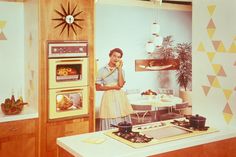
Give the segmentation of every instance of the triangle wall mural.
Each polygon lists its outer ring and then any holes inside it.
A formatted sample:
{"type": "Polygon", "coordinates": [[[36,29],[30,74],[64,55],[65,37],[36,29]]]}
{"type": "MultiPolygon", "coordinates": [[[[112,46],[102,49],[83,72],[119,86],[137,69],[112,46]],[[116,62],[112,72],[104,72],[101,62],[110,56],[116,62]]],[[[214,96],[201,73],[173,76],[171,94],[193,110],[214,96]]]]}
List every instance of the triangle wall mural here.
{"type": "Polygon", "coordinates": [[[6,25],[6,21],[0,20],[0,40],[7,40],[7,39],[3,31],[3,29],[4,29],[6,25]]]}
{"type": "MultiPolygon", "coordinates": [[[[202,54],[206,54],[207,59],[209,63],[212,67],[212,73],[208,73],[206,76],[206,80],[207,78],[209,84],[205,84],[201,86],[204,94],[207,98],[208,97],[210,92],[213,96],[215,92],[219,90],[222,90],[225,99],[225,103],[220,105],[224,106],[224,108],[222,112],[222,115],[226,124],[230,124],[234,115],[232,111],[232,106],[236,104],[236,103],[232,104],[231,105],[229,100],[230,100],[233,95],[233,92],[236,92],[236,83],[231,85],[233,86],[230,88],[222,86],[226,81],[227,83],[227,77],[232,77],[232,73],[226,73],[225,68],[225,61],[221,60],[219,61],[215,61],[215,59],[218,54],[221,55],[232,55],[232,53],[236,53],[236,35],[233,35],[232,42],[226,44],[231,46],[225,48],[225,45],[224,40],[215,37],[215,33],[217,32],[217,24],[214,20],[217,18],[213,15],[217,10],[215,5],[208,5],[207,8],[209,15],[209,19],[207,23],[206,24],[206,31],[208,38],[209,42],[212,43],[213,47],[207,46],[207,43],[200,41],[197,47],[197,51],[200,52],[207,52],[202,54]],[[220,77],[222,79],[217,79],[220,77]]],[[[232,63],[226,63],[232,65],[233,66],[231,67],[236,69],[236,56],[231,56],[235,58],[234,62],[232,63]]]]}

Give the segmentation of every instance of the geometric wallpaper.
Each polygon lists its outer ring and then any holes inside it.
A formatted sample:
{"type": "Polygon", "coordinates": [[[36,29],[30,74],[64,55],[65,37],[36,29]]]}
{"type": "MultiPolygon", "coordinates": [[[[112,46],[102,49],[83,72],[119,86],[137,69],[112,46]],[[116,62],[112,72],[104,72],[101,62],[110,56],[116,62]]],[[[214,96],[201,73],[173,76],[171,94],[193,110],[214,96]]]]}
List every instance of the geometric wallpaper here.
{"type": "Polygon", "coordinates": [[[233,85],[233,80],[231,85],[226,85],[228,80],[232,77],[232,71],[227,69],[236,68],[236,33],[230,42],[227,42],[228,46],[227,47],[224,40],[218,36],[217,38],[215,35],[219,29],[215,21],[217,18],[215,15],[217,11],[217,4],[208,4],[206,8],[208,14],[205,18],[207,19],[206,24],[205,31],[207,39],[199,41],[197,48],[197,53],[203,53],[212,70],[204,77],[208,81],[201,85],[202,91],[207,99],[208,95],[212,96],[216,92],[221,92],[224,98],[222,111],[222,116],[226,124],[230,124],[233,117],[236,113],[231,108],[236,106],[236,102],[230,101],[232,96],[236,89],[236,77],[233,85]],[[229,59],[225,60],[220,58],[235,58],[233,59],[229,59]]]}
{"type": "Polygon", "coordinates": [[[6,21],[0,20],[0,40],[7,40],[7,39],[3,31],[4,27],[5,29],[6,21]]]}

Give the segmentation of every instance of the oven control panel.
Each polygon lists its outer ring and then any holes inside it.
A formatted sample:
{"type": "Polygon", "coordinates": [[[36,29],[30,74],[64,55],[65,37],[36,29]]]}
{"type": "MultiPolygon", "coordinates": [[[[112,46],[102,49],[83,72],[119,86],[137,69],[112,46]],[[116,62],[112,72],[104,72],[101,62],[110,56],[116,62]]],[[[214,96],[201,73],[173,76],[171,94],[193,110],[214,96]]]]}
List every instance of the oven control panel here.
{"type": "Polygon", "coordinates": [[[55,41],[52,41],[48,42],[48,58],[56,58],[73,57],[87,57],[88,55],[88,42],[84,41],[60,41],[62,42],[55,41]]]}

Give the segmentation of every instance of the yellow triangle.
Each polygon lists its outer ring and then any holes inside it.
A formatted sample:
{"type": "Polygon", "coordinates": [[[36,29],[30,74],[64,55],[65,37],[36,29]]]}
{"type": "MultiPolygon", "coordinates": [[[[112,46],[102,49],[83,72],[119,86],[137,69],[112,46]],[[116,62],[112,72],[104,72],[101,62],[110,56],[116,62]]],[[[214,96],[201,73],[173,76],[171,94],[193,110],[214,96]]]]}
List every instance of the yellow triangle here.
{"type": "Polygon", "coordinates": [[[220,52],[225,52],[226,51],[224,45],[222,41],[221,41],[219,46],[218,47],[217,51],[220,52]]]}
{"type": "Polygon", "coordinates": [[[212,64],[212,66],[216,75],[217,75],[221,67],[221,65],[219,64],[212,64]]]}
{"type": "Polygon", "coordinates": [[[212,16],[216,7],[216,5],[209,5],[208,7],[208,11],[211,16],[212,16]]]}
{"type": "Polygon", "coordinates": [[[232,93],[232,90],[224,89],[223,91],[225,96],[228,101],[232,93]]]}
{"type": "Polygon", "coordinates": [[[215,34],[215,29],[207,29],[208,35],[210,39],[212,39],[214,32],[215,34]]]}
{"type": "Polygon", "coordinates": [[[208,58],[210,61],[211,63],[213,59],[215,55],[215,53],[214,52],[207,52],[208,58]]]}
{"type": "Polygon", "coordinates": [[[218,77],[216,77],[213,82],[212,85],[212,86],[216,88],[220,88],[220,84],[217,78],[218,77]]]}
{"type": "Polygon", "coordinates": [[[228,51],[234,53],[236,53],[236,44],[233,42],[231,45],[231,46],[228,51]]]}
{"type": "Polygon", "coordinates": [[[197,50],[200,51],[205,51],[205,49],[203,43],[201,42],[198,47],[197,50]]]}
{"type": "Polygon", "coordinates": [[[0,29],[3,29],[5,27],[6,21],[0,21],[0,29]]]}
{"type": "Polygon", "coordinates": [[[232,114],[227,113],[223,113],[224,117],[224,121],[225,120],[227,124],[229,124],[233,116],[232,114]]]}

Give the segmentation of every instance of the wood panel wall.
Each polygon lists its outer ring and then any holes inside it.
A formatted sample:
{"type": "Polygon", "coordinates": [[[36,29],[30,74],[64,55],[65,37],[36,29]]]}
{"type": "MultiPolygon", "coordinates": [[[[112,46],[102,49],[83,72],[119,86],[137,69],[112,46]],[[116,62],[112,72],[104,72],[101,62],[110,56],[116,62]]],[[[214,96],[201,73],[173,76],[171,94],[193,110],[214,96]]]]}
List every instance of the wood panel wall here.
{"type": "MultiPolygon", "coordinates": [[[[56,155],[52,152],[47,152],[47,128],[51,125],[55,125],[56,121],[52,123],[48,121],[48,71],[47,48],[47,40],[84,40],[88,41],[89,47],[89,70],[88,68],[89,76],[89,117],[83,118],[77,118],[82,119],[81,121],[89,120],[89,132],[94,131],[94,84],[95,80],[94,75],[94,0],[39,0],[39,29],[40,27],[39,41],[39,99],[40,135],[40,148],[41,156],[46,156],[50,154],[56,155]],[[54,28],[59,22],[51,19],[55,18],[59,18],[58,14],[55,11],[55,9],[62,13],[63,11],[61,7],[62,4],[67,11],[68,5],[68,1],[71,6],[71,10],[78,4],[77,8],[75,12],[83,11],[78,17],[85,20],[78,23],[84,29],[75,28],[77,35],[74,34],[71,29],[69,36],[66,28],[62,34],[60,34],[62,26],[54,28]]],[[[65,120],[65,125],[68,124],[74,123],[75,119],[70,120],[65,120]]],[[[58,121],[58,125],[62,125],[61,120],[58,121]]],[[[62,127],[58,126],[61,128],[66,128],[62,126],[62,127]]],[[[87,133],[86,127],[84,128],[87,133]]],[[[80,132],[84,132],[83,130],[80,132]]]]}

